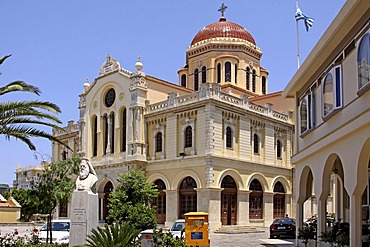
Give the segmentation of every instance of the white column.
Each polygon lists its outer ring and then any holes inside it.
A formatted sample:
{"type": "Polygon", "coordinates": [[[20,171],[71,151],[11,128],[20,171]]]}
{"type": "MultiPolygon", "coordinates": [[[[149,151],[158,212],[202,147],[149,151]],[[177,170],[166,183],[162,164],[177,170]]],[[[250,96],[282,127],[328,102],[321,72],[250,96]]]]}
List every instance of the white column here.
{"type": "Polygon", "coordinates": [[[317,233],[319,237],[323,231],[324,233],[326,230],[326,198],[324,199],[320,199],[320,197],[317,201],[318,216],[317,219],[317,233]]]}
{"type": "Polygon", "coordinates": [[[350,246],[361,246],[362,244],[361,234],[362,230],[362,206],[361,195],[351,195],[350,198],[350,246]]]}
{"type": "Polygon", "coordinates": [[[221,219],[220,215],[221,207],[221,194],[222,188],[198,188],[197,190],[196,188],[197,194],[197,211],[202,212],[207,212],[208,214],[209,228],[211,231],[215,231],[221,227],[221,219]]]}
{"type": "Polygon", "coordinates": [[[303,219],[304,221],[303,214],[303,203],[296,203],[296,229],[297,229],[296,233],[296,237],[295,246],[299,246],[298,233],[298,229],[302,228],[303,226],[303,219]]]}
{"type": "Polygon", "coordinates": [[[112,131],[112,115],[107,115],[108,129],[107,133],[106,133],[108,136],[107,147],[106,154],[112,153],[111,152],[111,145],[112,133],[111,129],[112,131]]]}

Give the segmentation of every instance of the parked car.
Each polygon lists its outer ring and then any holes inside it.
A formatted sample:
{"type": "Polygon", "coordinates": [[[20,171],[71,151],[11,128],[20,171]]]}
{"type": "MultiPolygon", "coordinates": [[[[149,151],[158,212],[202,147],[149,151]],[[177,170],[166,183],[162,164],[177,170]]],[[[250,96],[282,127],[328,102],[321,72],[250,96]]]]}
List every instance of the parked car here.
{"type": "MultiPolygon", "coordinates": [[[[55,243],[64,243],[68,244],[69,243],[70,229],[70,220],[52,220],[52,242],[55,243]]],[[[41,242],[46,242],[47,236],[47,224],[44,224],[39,230],[39,238],[41,242]]]]}
{"type": "Polygon", "coordinates": [[[285,237],[290,237],[295,238],[296,232],[296,224],[295,219],[289,218],[282,218],[278,219],[275,219],[271,225],[270,226],[270,238],[280,237],[284,236],[285,237]]]}
{"type": "Polygon", "coordinates": [[[181,238],[181,233],[185,226],[185,219],[179,219],[175,221],[170,229],[170,231],[172,234],[174,238],[181,238]]]}

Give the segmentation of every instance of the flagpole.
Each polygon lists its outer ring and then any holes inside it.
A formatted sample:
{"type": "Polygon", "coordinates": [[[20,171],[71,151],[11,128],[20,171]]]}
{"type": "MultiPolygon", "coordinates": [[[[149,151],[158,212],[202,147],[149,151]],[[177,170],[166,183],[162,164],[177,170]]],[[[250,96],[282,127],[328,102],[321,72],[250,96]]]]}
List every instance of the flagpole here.
{"type": "MultiPolygon", "coordinates": [[[[300,67],[300,49],[299,42],[300,44],[299,39],[299,34],[298,21],[296,18],[296,27],[297,43],[297,54],[298,70],[300,67]]],[[[298,2],[296,2],[296,9],[298,9],[298,2]]]]}

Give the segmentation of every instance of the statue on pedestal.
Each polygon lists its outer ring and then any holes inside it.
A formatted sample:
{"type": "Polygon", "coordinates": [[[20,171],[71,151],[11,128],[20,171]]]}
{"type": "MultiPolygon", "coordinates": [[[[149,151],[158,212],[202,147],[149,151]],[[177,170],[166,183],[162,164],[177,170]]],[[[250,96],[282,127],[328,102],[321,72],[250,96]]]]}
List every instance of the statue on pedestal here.
{"type": "Polygon", "coordinates": [[[79,166],[80,166],[80,171],[79,175],[76,180],[76,190],[81,191],[91,191],[95,189],[95,185],[98,180],[96,173],[93,167],[89,161],[90,160],[83,158],[85,159],[82,159],[79,166]]]}

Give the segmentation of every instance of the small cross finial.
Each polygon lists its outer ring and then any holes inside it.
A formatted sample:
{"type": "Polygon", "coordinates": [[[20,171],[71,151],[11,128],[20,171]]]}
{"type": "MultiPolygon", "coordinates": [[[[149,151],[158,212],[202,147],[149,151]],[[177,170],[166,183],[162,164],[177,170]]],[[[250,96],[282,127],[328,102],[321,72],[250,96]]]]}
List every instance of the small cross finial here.
{"type": "Polygon", "coordinates": [[[220,13],[221,11],[222,17],[224,17],[224,12],[226,11],[227,7],[223,2],[221,6],[218,10],[220,13]]]}

